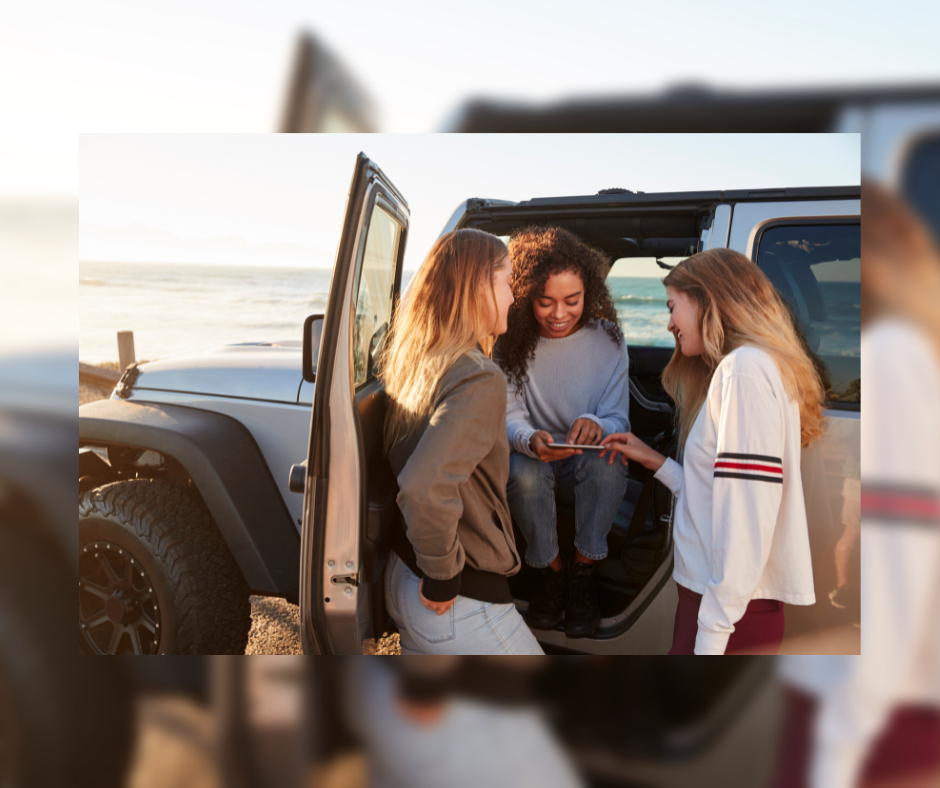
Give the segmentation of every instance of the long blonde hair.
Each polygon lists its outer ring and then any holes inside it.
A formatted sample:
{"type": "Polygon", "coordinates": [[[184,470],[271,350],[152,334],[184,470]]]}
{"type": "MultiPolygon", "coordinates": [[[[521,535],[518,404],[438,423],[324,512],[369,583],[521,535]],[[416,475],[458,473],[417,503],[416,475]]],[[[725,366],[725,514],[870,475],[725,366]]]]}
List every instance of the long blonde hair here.
{"type": "Polygon", "coordinates": [[[462,229],[443,235],[435,244],[410,286],[406,300],[397,311],[387,340],[379,358],[379,376],[383,379],[389,400],[385,423],[385,444],[388,449],[401,437],[408,434],[431,410],[433,393],[443,374],[459,357],[479,344],[487,356],[491,355],[498,328],[490,322],[498,317],[493,281],[494,272],[503,265],[509,265],[507,247],[498,237],[480,230],[462,229]]]}
{"type": "Polygon", "coordinates": [[[940,356],[940,319],[937,308],[940,297],[940,249],[929,229],[900,196],[875,183],[863,179],[861,189],[864,218],[861,230],[861,322],[863,329],[881,316],[890,315],[906,319],[919,327],[933,343],[936,353],[940,356]]]}
{"type": "Polygon", "coordinates": [[[716,368],[723,358],[742,345],[754,346],[768,353],[776,363],[788,395],[799,404],[802,446],[807,446],[822,434],[822,404],[825,394],[823,383],[795,324],[792,314],[768,278],[753,262],[734,250],[722,248],[700,252],[678,264],[663,280],[663,284],[682,292],[696,301],[699,308],[700,329],[704,348],[702,355],[688,357],[682,354],[678,344],[662,376],[664,387],[677,403],[680,440],[683,445],[706,398],[709,385],[716,368]]]}

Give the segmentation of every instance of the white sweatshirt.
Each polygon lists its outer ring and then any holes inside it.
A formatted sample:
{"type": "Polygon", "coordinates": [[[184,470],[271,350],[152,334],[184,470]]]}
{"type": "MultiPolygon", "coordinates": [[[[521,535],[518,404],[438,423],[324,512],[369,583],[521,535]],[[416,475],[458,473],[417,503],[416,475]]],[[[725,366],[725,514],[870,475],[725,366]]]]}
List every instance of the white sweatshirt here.
{"type": "Polygon", "coordinates": [[[723,655],[729,638],[751,599],[773,599],[796,605],[812,605],[815,601],[808,529],[800,472],[801,442],[799,405],[788,397],[775,362],[765,351],[746,345],[728,354],[719,364],[710,383],[707,397],[686,441],[683,465],[669,458],[655,476],[677,495],[674,529],[675,551],[674,580],[703,596],[699,612],[695,654],[723,655]]]}
{"type": "Polygon", "coordinates": [[[781,657],[783,679],[820,699],[814,734],[814,749],[807,784],[816,788],[849,788],[857,783],[868,750],[886,723],[893,708],[900,704],[940,706],[940,372],[934,351],[918,330],[898,320],[885,320],[862,333],[862,386],[867,414],[862,422],[861,468],[862,488],[861,517],[861,656],[781,657]]]}

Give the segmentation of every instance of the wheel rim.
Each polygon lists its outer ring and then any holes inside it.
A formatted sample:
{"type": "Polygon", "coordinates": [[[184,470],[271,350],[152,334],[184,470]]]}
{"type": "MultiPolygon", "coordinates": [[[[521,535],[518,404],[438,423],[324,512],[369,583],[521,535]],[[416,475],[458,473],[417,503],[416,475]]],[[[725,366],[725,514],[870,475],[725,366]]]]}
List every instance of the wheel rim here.
{"type": "Polygon", "coordinates": [[[96,654],[111,655],[158,655],[161,638],[161,619],[158,601],[151,579],[141,564],[125,547],[104,541],[96,541],[82,546],[79,556],[79,616],[80,634],[86,646],[96,654]]]}

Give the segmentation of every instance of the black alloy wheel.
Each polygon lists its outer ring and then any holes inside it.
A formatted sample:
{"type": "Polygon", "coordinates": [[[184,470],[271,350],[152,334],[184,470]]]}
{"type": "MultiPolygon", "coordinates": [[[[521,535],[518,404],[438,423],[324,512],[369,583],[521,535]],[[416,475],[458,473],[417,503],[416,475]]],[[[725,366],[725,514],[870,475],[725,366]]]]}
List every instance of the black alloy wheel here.
{"type": "Polygon", "coordinates": [[[91,653],[101,655],[159,655],[161,618],[158,599],[151,580],[140,561],[125,547],[110,542],[100,541],[84,545],[79,556],[79,620],[81,641],[91,653]]]}
{"type": "Polygon", "coordinates": [[[177,487],[164,480],[136,479],[116,482],[84,492],[79,498],[79,653],[110,655],[158,655],[244,654],[251,625],[250,591],[235,560],[200,496],[194,489],[177,487]]]}

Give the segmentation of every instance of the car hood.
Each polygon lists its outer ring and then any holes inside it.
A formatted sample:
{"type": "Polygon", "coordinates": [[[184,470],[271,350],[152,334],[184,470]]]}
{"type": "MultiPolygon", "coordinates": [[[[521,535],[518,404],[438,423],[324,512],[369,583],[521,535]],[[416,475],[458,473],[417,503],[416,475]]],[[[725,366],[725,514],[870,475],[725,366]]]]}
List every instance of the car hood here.
{"type": "MultiPolygon", "coordinates": [[[[212,395],[298,404],[302,381],[302,348],[299,340],[276,343],[257,343],[222,346],[200,355],[157,361],[139,365],[138,374],[131,387],[135,392],[153,390],[212,395]]],[[[310,397],[304,396],[305,404],[309,404],[310,397]]]]}

